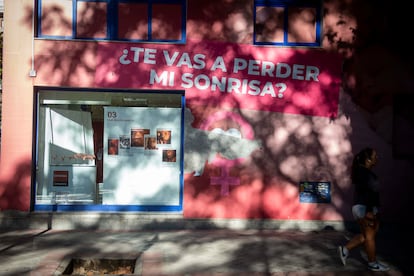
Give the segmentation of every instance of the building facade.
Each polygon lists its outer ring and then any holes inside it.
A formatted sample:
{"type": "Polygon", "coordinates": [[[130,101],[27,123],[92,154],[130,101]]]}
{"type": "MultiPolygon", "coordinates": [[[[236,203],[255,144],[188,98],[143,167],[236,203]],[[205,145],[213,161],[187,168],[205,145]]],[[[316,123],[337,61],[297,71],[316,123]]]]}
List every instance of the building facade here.
{"type": "Polygon", "coordinates": [[[0,186],[0,210],[16,210],[30,212],[168,212],[181,214],[183,218],[202,218],[346,221],[352,219],[350,211],[353,189],[349,179],[352,156],[367,145],[378,150],[380,158],[376,171],[380,177],[384,220],[393,221],[404,217],[413,191],[414,176],[413,163],[413,113],[408,103],[413,99],[412,68],[409,57],[382,42],[395,17],[384,23],[368,20],[386,11],[386,7],[372,7],[360,0],[346,4],[329,1],[270,1],[252,0],[234,1],[162,0],[158,1],[90,0],[67,1],[53,0],[6,0],[4,17],[3,80],[0,186]]]}

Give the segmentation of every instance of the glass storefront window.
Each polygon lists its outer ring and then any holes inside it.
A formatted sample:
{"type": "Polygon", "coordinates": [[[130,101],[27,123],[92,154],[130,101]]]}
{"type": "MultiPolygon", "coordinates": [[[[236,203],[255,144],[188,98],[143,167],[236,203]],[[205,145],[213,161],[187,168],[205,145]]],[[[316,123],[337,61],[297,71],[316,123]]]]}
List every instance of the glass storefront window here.
{"type": "Polygon", "coordinates": [[[184,94],[180,91],[133,92],[127,91],[75,91],[44,89],[38,89],[37,94],[37,117],[36,170],[34,210],[79,210],[150,211],[167,210],[178,211],[182,210],[183,168],[182,155],[183,139],[183,118],[184,94]]]}

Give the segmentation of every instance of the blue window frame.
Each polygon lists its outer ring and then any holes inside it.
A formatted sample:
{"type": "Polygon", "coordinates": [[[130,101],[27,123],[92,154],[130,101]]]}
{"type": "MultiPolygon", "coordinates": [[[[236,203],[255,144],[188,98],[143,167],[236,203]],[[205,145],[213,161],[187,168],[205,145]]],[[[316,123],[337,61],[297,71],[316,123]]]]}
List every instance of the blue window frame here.
{"type": "Polygon", "coordinates": [[[186,22],[187,4],[186,0],[38,0],[37,11],[37,27],[36,36],[39,38],[54,39],[83,40],[107,40],[120,41],[185,43],[186,39],[186,22]]]}
{"type": "Polygon", "coordinates": [[[253,41],[255,45],[295,46],[313,47],[317,47],[321,46],[322,19],[321,10],[321,0],[254,0],[254,28],[253,41]]]}
{"type": "MultiPolygon", "coordinates": [[[[32,186],[32,211],[64,212],[69,211],[136,212],[183,212],[184,166],[184,143],[185,123],[184,119],[186,102],[184,90],[145,90],[102,89],[96,90],[85,88],[70,89],[53,87],[36,87],[35,118],[34,124],[36,145],[36,157],[32,164],[38,168],[32,186]],[[127,120],[112,121],[112,123],[127,122],[134,126],[148,128],[155,136],[158,123],[162,130],[166,125],[173,128],[176,136],[169,145],[157,145],[158,149],[153,153],[145,153],[144,145],[132,145],[132,136],[129,146],[134,148],[122,148],[129,151],[126,155],[109,155],[109,144],[107,144],[104,118],[113,118],[118,115],[112,111],[105,113],[106,105],[111,108],[129,110],[124,116],[132,116],[127,120]],[[155,166],[157,177],[143,178],[145,185],[138,185],[132,190],[118,190],[124,183],[119,176],[114,178],[111,174],[125,172],[125,163],[137,158],[142,161],[127,166],[129,171],[124,176],[137,171],[141,173],[145,167],[155,166]],[[138,196],[132,201],[124,203],[110,199],[104,202],[108,195],[120,192],[126,195],[132,191],[138,196]],[[162,156],[163,151],[173,148],[177,151],[177,163],[169,163],[157,158],[162,156]],[[94,156],[93,160],[85,160],[72,155],[74,147],[79,147],[85,152],[94,156]],[[153,114],[162,116],[155,124],[153,114]],[[111,168],[109,176],[104,174],[105,168],[111,168]],[[146,188],[154,184],[159,185],[159,189],[146,188]],[[142,114],[142,118],[132,117],[137,114],[142,114]],[[134,110],[139,113],[133,114],[126,114],[134,110]],[[172,116],[164,116],[166,111],[172,116]],[[116,107],[111,104],[118,102],[116,107]],[[61,137],[70,137],[68,140],[61,137]],[[132,123],[135,119],[138,123],[132,123]],[[175,180],[171,176],[175,174],[175,180]],[[160,183],[157,179],[163,179],[160,183]]],[[[113,129],[118,131],[124,128],[123,123],[113,129]]],[[[126,136],[132,135],[132,130],[126,136]]]]}

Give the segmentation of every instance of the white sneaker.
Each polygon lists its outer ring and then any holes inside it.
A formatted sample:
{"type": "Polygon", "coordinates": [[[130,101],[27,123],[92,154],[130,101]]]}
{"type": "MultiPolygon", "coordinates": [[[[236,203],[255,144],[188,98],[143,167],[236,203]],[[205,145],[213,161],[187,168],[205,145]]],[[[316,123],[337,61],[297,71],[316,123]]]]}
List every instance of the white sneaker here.
{"type": "Polygon", "coordinates": [[[378,261],[373,264],[368,264],[368,268],[372,271],[388,271],[390,268],[387,266],[381,263],[378,262],[378,261]]]}
{"type": "Polygon", "coordinates": [[[343,246],[339,246],[338,249],[338,253],[340,257],[341,261],[344,266],[346,265],[346,261],[348,257],[348,254],[345,254],[343,250],[343,246]]]}

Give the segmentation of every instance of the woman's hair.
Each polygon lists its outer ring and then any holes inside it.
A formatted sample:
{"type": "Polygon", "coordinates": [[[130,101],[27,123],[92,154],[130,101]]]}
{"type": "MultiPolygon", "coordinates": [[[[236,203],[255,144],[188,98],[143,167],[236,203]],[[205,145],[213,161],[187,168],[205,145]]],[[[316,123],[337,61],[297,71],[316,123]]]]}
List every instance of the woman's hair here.
{"type": "Polygon", "coordinates": [[[371,158],[375,150],[373,148],[367,147],[366,147],[356,154],[353,159],[352,166],[351,178],[354,179],[354,175],[358,167],[363,166],[365,166],[367,160],[371,158]]]}

